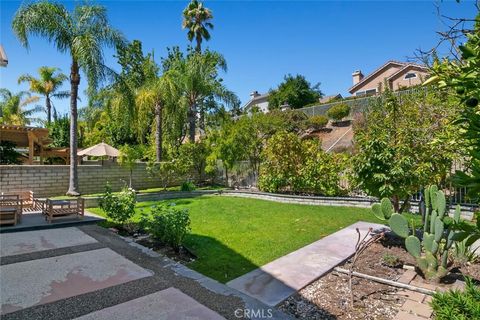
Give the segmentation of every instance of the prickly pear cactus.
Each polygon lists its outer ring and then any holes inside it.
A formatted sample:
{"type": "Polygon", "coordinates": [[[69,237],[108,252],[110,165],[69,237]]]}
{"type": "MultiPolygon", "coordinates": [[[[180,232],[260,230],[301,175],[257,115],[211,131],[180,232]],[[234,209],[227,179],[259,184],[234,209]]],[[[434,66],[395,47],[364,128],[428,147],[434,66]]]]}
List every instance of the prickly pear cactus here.
{"type": "MultiPolygon", "coordinates": [[[[427,280],[438,281],[448,273],[447,267],[448,263],[448,253],[454,242],[453,236],[455,232],[449,229],[444,218],[448,216],[448,210],[445,195],[443,191],[439,190],[437,186],[428,186],[424,192],[424,196],[426,208],[422,241],[417,237],[414,229],[411,236],[407,219],[401,214],[395,213],[392,205],[389,199],[383,198],[380,203],[372,205],[372,210],[375,216],[383,221],[387,220],[392,231],[399,236],[405,239],[405,245],[407,250],[416,260],[417,266],[427,280]]],[[[453,219],[456,223],[460,221],[460,207],[457,206],[453,219]]]]}

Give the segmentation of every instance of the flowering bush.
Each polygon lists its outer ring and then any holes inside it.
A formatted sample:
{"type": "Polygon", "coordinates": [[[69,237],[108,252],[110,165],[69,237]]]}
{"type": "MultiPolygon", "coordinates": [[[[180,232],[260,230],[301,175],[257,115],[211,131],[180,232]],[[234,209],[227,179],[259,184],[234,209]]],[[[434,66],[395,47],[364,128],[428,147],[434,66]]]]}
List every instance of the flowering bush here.
{"type": "Polygon", "coordinates": [[[125,188],[117,195],[112,193],[111,187],[108,183],[105,188],[105,192],[101,199],[99,204],[101,209],[106,213],[107,217],[117,223],[123,224],[133,216],[135,212],[136,196],[135,190],[131,188],[125,188]]]}

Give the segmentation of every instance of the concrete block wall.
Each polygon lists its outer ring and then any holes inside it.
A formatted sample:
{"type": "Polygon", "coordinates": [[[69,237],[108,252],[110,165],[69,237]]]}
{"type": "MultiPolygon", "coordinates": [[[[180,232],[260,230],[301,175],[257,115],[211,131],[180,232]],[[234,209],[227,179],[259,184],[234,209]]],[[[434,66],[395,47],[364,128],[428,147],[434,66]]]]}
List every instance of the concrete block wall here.
{"type": "MultiPolygon", "coordinates": [[[[13,191],[24,190],[33,190],[38,197],[56,196],[65,194],[68,189],[69,177],[69,165],[0,165],[0,192],[8,193],[13,191]]],[[[107,163],[103,165],[79,165],[78,169],[79,181],[79,189],[82,194],[87,194],[103,192],[105,186],[108,181],[111,185],[113,190],[118,192],[129,180],[129,170],[114,163],[107,163]]],[[[138,163],[133,171],[132,187],[136,189],[144,189],[158,187],[162,186],[160,180],[149,176],[146,170],[146,164],[142,163],[138,163]]]]}

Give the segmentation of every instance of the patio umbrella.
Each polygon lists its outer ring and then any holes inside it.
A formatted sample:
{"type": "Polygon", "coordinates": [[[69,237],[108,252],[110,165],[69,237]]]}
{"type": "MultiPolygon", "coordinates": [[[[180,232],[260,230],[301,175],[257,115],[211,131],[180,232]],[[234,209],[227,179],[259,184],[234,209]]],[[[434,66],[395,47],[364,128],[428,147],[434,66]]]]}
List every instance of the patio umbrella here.
{"type": "Polygon", "coordinates": [[[78,152],[78,156],[95,156],[102,157],[100,156],[118,157],[120,153],[119,150],[103,142],[78,152]]]}

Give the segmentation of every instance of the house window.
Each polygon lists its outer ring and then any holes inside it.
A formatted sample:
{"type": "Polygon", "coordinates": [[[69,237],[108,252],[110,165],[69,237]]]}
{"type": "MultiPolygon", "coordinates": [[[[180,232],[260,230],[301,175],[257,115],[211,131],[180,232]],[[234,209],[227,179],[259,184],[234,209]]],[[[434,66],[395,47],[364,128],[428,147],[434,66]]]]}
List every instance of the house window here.
{"type": "Polygon", "coordinates": [[[407,73],[404,78],[405,80],[412,79],[417,77],[417,74],[415,73],[407,73]]]}
{"type": "Polygon", "coordinates": [[[375,95],[377,93],[377,89],[369,89],[365,91],[359,91],[354,94],[357,96],[366,96],[375,95]]]}

